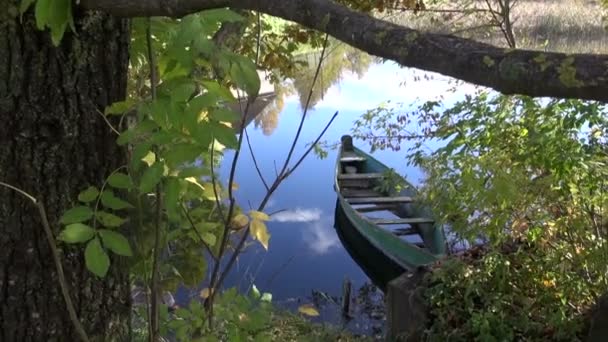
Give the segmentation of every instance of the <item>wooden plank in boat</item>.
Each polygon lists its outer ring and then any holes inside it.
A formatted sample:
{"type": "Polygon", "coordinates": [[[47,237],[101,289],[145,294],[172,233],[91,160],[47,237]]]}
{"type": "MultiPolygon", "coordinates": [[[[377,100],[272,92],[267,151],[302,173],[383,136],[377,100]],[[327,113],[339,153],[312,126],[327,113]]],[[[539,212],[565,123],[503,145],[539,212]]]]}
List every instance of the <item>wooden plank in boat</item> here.
{"type": "Polygon", "coordinates": [[[343,162],[359,162],[366,161],[366,158],[357,154],[353,152],[342,152],[342,154],[340,157],[340,161],[343,162]]]}
{"type": "Polygon", "coordinates": [[[355,180],[339,180],[338,183],[339,184],[341,188],[369,188],[373,187],[373,185],[370,180],[362,180],[359,179],[355,180]]]}
{"type": "Polygon", "coordinates": [[[373,197],[380,196],[382,195],[378,192],[373,190],[365,189],[343,189],[341,192],[343,196],[347,198],[362,197],[373,197]]]}
{"type": "Polygon", "coordinates": [[[416,229],[412,228],[406,228],[402,229],[398,229],[393,231],[393,234],[398,235],[396,236],[401,236],[414,235],[418,234],[418,231],[416,229]]]}
{"type": "Polygon", "coordinates": [[[352,174],[339,174],[338,177],[339,180],[345,180],[364,179],[374,179],[381,178],[383,177],[383,173],[356,173],[352,174]]]}
{"type": "Polygon", "coordinates": [[[395,205],[393,204],[385,204],[383,205],[377,205],[369,207],[367,207],[353,208],[357,211],[361,213],[390,210],[395,209],[395,205]]]}
{"type": "Polygon", "coordinates": [[[407,203],[413,201],[412,197],[404,196],[399,196],[395,197],[378,197],[356,198],[351,198],[346,200],[351,204],[364,204],[387,203],[407,203]]]}
{"type": "Polygon", "coordinates": [[[413,217],[415,218],[410,218],[388,219],[384,219],[380,218],[378,219],[374,219],[370,218],[370,222],[371,221],[376,224],[381,225],[403,224],[407,224],[430,223],[434,223],[434,220],[429,218],[413,217]]]}

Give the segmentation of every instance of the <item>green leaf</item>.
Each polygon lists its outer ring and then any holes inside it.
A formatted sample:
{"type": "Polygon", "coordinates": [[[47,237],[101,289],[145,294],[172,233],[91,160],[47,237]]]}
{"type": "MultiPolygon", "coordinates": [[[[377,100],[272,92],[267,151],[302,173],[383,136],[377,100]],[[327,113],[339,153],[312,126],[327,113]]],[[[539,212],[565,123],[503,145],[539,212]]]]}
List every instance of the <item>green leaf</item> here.
{"type": "Polygon", "coordinates": [[[213,137],[219,142],[225,146],[229,148],[237,148],[238,142],[234,129],[223,124],[214,122],[208,123],[211,127],[211,132],[213,137]]]}
{"type": "Polygon", "coordinates": [[[164,187],[165,197],[164,201],[167,211],[168,216],[171,221],[175,221],[179,220],[180,216],[179,212],[181,208],[180,196],[181,190],[181,185],[178,178],[173,177],[169,177],[166,181],[164,187]]]}
{"type": "Polygon", "coordinates": [[[48,19],[48,25],[51,31],[51,37],[54,45],[58,46],[64,34],[69,22],[72,20],[72,0],[53,0],[50,9],[48,19]]]}
{"type": "Polygon", "coordinates": [[[91,227],[87,225],[80,223],[75,223],[66,226],[61,232],[58,238],[60,240],[69,243],[76,243],[85,242],[93,238],[95,234],[95,230],[91,227]]]}
{"type": "Polygon", "coordinates": [[[97,219],[103,226],[108,227],[118,227],[125,223],[127,219],[122,218],[113,214],[102,211],[97,211],[95,215],[97,219]]]}
{"type": "Polygon", "coordinates": [[[103,248],[99,239],[95,238],[90,241],[87,245],[85,252],[85,263],[88,270],[100,277],[105,277],[109,268],[110,262],[109,258],[106,252],[103,248]]]}
{"type": "Polygon", "coordinates": [[[78,223],[86,221],[93,216],[93,211],[87,206],[77,206],[70,209],[64,213],[60,220],[60,223],[65,224],[78,223]]]}
{"type": "Polygon", "coordinates": [[[105,109],[104,114],[107,115],[122,115],[130,110],[136,103],[136,101],[130,99],[126,99],[128,100],[115,102],[113,103],[105,109]]]}
{"type": "Polygon", "coordinates": [[[153,190],[155,186],[159,183],[163,175],[164,171],[164,164],[161,162],[156,162],[146,170],[142,176],[139,187],[141,193],[147,193],[153,190]]]}
{"type": "Polygon", "coordinates": [[[116,254],[124,256],[132,256],[132,251],[129,243],[126,237],[120,233],[111,230],[101,229],[99,232],[103,242],[104,246],[109,249],[116,254]]]}
{"type": "Polygon", "coordinates": [[[52,0],[37,0],[35,7],[35,11],[36,25],[39,31],[44,29],[48,22],[52,5],[52,0]]]}
{"type": "Polygon", "coordinates": [[[94,201],[97,197],[99,195],[99,191],[96,187],[92,186],[91,186],[81,192],[78,196],[78,200],[84,203],[88,203],[94,201]]]}
{"type": "Polygon", "coordinates": [[[217,239],[215,235],[211,233],[207,232],[204,232],[200,234],[204,242],[208,244],[210,246],[215,246],[217,239]]]}
{"type": "Polygon", "coordinates": [[[120,189],[132,189],[133,187],[133,183],[129,175],[123,173],[117,172],[115,172],[108,177],[107,181],[109,185],[115,188],[120,189]]]}
{"type": "Polygon", "coordinates": [[[185,102],[193,95],[196,88],[194,82],[190,81],[191,80],[186,80],[186,81],[174,87],[170,92],[171,96],[171,100],[174,102],[185,102]]]}
{"type": "Polygon", "coordinates": [[[23,15],[31,6],[36,0],[22,0],[20,4],[20,14],[23,15]]]}
{"type": "Polygon", "coordinates": [[[225,108],[218,108],[216,109],[212,109],[210,113],[211,117],[217,121],[234,123],[241,119],[241,115],[238,113],[232,110],[225,108]]]}
{"type": "Polygon", "coordinates": [[[102,193],[101,197],[101,201],[102,205],[108,208],[115,210],[119,210],[129,208],[133,208],[133,205],[115,196],[112,191],[106,190],[102,193]]]}
{"type": "Polygon", "coordinates": [[[174,166],[179,166],[185,163],[189,163],[194,161],[200,156],[203,151],[201,147],[196,144],[192,143],[179,143],[172,146],[171,147],[164,156],[169,165],[174,166]]]}
{"type": "Polygon", "coordinates": [[[238,58],[235,58],[235,63],[231,66],[230,73],[231,78],[236,82],[238,86],[245,90],[250,97],[254,97],[258,95],[260,88],[260,81],[259,76],[257,72],[256,67],[252,60],[246,57],[238,56],[238,58]]]}
{"type": "Polygon", "coordinates": [[[122,132],[120,136],[118,137],[116,141],[118,145],[123,145],[131,142],[142,135],[151,132],[155,129],[159,127],[154,121],[146,119],[138,123],[135,127],[122,132]]]}
{"type": "Polygon", "coordinates": [[[215,81],[201,81],[202,84],[208,92],[208,93],[224,100],[230,103],[235,103],[236,99],[230,90],[222,85],[215,81]]]}

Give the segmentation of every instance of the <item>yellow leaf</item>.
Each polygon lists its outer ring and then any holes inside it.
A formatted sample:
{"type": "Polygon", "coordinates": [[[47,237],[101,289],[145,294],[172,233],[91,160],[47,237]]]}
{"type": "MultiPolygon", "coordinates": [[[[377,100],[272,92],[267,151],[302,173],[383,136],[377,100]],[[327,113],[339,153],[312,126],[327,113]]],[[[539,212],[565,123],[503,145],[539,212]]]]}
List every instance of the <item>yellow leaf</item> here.
{"type": "Polygon", "coordinates": [[[270,217],[265,213],[259,211],[251,210],[249,213],[252,219],[260,220],[262,221],[266,221],[270,220],[270,217]]]}
{"type": "Polygon", "coordinates": [[[242,214],[237,214],[239,215],[234,216],[230,224],[231,228],[238,230],[244,227],[249,223],[249,219],[246,215],[242,214]]]}
{"type": "Polygon", "coordinates": [[[150,151],[146,154],[146,156],[141,159],[144,162],[149,166],[153,165],[154,164],[156,160],[156,154],[150,151]]]}
{"type": "Polygon", "coordinates": [[[209,288],[205,288],[200,291],[200,294],[199,294],[202,299],[206,299],[210,296],[211,292],[209,288]]]}
{"type": "Polygon", "coordinates": [[[304,304],[299,307],[298,310],[301,313],[310,316],[319,316],[319,312],[317,310],[312,304],[304,304]]]}
{"type": "Polygon", "coordinates": [[[267,251],[268,249],[268,245],[270,237],[270,235],[264,222],[260,220],[254,218],[251,222],[251,232],[254,238],[258,240],[267,251]]]}
{"type": "Polygon", "coordinates": [[[233,181],[232,186],[232,190],[238,190],[239,187],[237,183],[233,181]]]}
{"type": "Polygon", "coordinates": [[[185,180],[193,184],[197,185],[200,189],[204,191],[205,189],[205,187],[199,183],[197,179],[194,177],[189,177],[185,178],[185,180]]]}

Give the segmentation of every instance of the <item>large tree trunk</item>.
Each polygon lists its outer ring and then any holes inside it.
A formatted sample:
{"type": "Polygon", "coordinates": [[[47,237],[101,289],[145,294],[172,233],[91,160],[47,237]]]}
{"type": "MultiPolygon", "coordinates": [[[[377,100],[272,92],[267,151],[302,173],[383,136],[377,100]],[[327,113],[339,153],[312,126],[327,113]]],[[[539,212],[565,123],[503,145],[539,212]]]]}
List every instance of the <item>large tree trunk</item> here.
{"type": "MultiPolygon", "coordinates": [[[[60,231],[59,216],[72,206],[79,192],[90,185],[100,186],[111,171],[125,162],[125,153],[115,145],[115,137],[99,113],[110,103],[125,98],[128,60],[129,27],[127,21],[98,13],[75,13],[77,35],[67,34],[58,48],[52,46],[49,33],[36,30],[33,14],[29,13],[20,21],[17,16],[20,0],[0,0],[0,180],[25,190],[43,202],[55,235],[60,231]]],[[[17,193],[0,187],[0,341],[78,341],[57,282],[57,273],[36,207],[17,193]]],[[[125,341],[129,339],[130,291],[125,260],[113,258],[110,272],[105,279],[97,278],[85,269],[83,258],[83,246],[60,245],[66,275],[77,313],[86,331],[93,340],[125,341]]]]}

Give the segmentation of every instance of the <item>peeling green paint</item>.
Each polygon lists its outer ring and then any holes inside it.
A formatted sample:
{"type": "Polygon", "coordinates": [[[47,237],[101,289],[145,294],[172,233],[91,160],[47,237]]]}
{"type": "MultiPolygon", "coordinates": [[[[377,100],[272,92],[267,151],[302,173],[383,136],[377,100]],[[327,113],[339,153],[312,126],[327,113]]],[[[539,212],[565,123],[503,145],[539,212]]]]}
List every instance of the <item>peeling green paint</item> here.
{"type": "Polygon", "coordinates": [[[486,55],[486,56],[483,57],[483,62],[486,66],[490,68],[495,65],[495,61],[490,57],[486,55]]]}
{"type": "Polygon", "coordinates": [[[541,71],[542,72],[544,72],[547,68],[553,64],[552,62],[547,60],[546,55],[542,53],[538,54],[533,60],[534,61],[540,65],[541,71]]]}
{"type": "Polygon", "coordinates": [[[557,71],[559,76],[559,80],[567,87],[580,87],[584,85],[584,83],[576,79],[576,67],[572,64],[574,64],[574,57],[570,56],[563,60],[561,64],[557,67],[557,71]]]}

